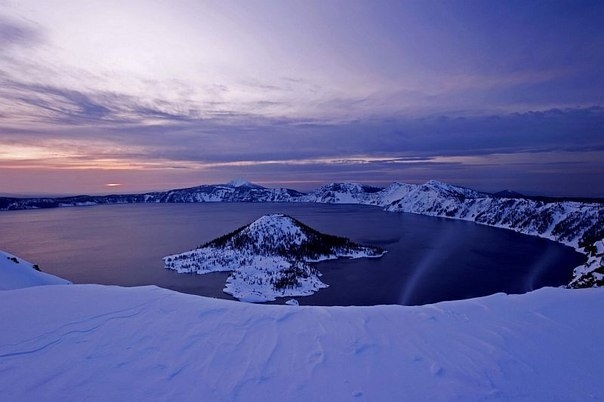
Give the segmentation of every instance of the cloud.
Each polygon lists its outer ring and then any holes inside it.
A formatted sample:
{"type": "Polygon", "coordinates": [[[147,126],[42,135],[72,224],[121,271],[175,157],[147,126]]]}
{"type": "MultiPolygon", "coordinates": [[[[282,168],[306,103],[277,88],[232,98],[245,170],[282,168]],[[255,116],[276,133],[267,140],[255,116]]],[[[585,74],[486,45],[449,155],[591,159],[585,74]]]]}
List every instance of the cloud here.
{"type": "Polygon", "coordinates": [[[23,46],[28,47],[43,43],[43,37],[42,30],[36,27],[32,23],[27,23],[1,15],[0,16],[0,52],[8,47],[15,46],[23,46]]]}
{"type": "Polygon", "coordinates": [[[101,120],[108,118],[111,114],[111,110],[89,96],[79,91],[64,89],[38,84],[30,84],[11,82],[5,83],[4,94],[8,93],[8,98],[25,105],[31,106],[33,110],[39,110],[38,116],[48,116],[48,120],[56,124],[75,124],[83,121],[87,122],[101,120]]]}
{"type": "Polygon", "coordinates": [[[7,155],[0,155],[0,169],[54,169],[83,172],[89,170],[155,171],[159,177],[173,176],[157,172],[180,171],[179,177],[190,177],[183,185],[199,184],[194,177],[212,177],[209,182],[218,182],[241,176],[267,183],[305,182],[297,186],[309,188],[326,181],[350,180],[381,184],[396,180],[418,182],[432,178],[492,190],[508,187],[526,191],[527,187],[514,186],[514,180],[530,181],[538,189],[539,180],[550,182],[549,193],[553,193],[552,177],[557,177],[574,194],[581,194],[577,186],[590,178],[597,188],[604,155],[604,139],[600,133],[604,123],[604,108],[599,106],[471,116],[439,115],[418,118],[398,116],[365,118],[339,122],[317,119],[277,118],[226,110],[222,113],[208,112],[188,104],[180,108],[169,102],[100,91],[77,91],[46,85],[11,82],[2,89],[10,101],[26,105],[36,123],[17,124],[14,114],[0,118],[0,145],[7,155]],[[485,177],[492,181],[491,187],[484,188],[485,177]]]}
{"type": "Polygon", "coordinates": [[[404,172],[417,179],[432,172],[446,178],[470,168],[488,171],[527,168],[551,171],[557,162],[572,172],[604,168],[594,157],[604,151],[601,66],[604,61],[602,17],[604,8],[600,2],[557,2],[545,4],[479,2],[469,6],[428,2],[327,4],[323,2],[268,4],[262,2],[243,8],[227,3],[156,3],[130,2],[79,4],[61,1],[51,3],[23,0],[1,10],[8,14],[0,17],[0,149],[12,154],[0,159],[4,166],[128,168],[224,172],[253,173],[268,180],[270,172],[317,180],[322,173],[329,178],[361,177],[370,181],[404,172]]]}
{"type": "Polygon", "coordinates": [[[4,86],[0,91],[4,101],[19,105],[21,109],[13,109],[12,118],[16,119],[20,117],[25,117],[32,121],[50,126],[73,125],[84,125],[108,123],[117,124],[137,123],[142,124],[149,120],[161,120],[164,124],[170,121],[186,121],[193,118],[197,111],[184,108],[180,108],[176,105],[160,100],[143,100],[130,95],[100,91],[82,91],[35,83],[31,83],[8,80],[0,80],[4,86]]]}
{"type": "Polygon", "coordinates": [[[201,165],[232,164],[246,162],[267,165],[267,161],[277,161],[283,164],[300,165],[305,161],[319,160],[323,164],[355,165],[364,159],[369,163],[407,163],[413,158],[427,159],[445,156],[475,156],[507,153],[574,152],[601,151],[604,147],[601,129],[604,124],[604,107],[557,109],[506,114],[453,117],[445,115],[417,118],[391,116],[387,117],[361,118],[351,121],[335,122],[330,120],[312,119],[275,118],[229,110],[218,111],[185,103],[181,106],[160,100],[144,99],[117,93],[75,91],[47,85],[10,82],[2,88],[4,98],[26,106],[27,112],[37,120],[29,129],[13,121],[15,116],[0,119],[0,142],[6,143],[45,146],[51,149],[78,147],[79,154],[88,155],[90,159],[133,160],[148,163],[168,163],[201,165]]]}

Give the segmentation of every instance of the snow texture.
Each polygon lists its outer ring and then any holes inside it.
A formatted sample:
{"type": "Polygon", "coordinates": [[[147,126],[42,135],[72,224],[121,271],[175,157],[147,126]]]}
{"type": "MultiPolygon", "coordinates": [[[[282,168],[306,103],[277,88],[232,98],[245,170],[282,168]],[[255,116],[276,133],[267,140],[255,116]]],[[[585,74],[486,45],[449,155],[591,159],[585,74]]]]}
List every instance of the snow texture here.
{"type": "Polygon", "coordinates": [[[273,301],[277,297],[306,296],[328,286],[319,279],[321,273],[307,263],[340,258],[381,257],[385,251],[379,248],[359,245],[339,237],[322,234],[314,230],[289,216],[281,214],[264,215],[250,224],[191,251],[164,257],[165,267],[181,273],[193,273],[202,274],[221,271],[230,271],[224,291],[242,301],[253,302],[273,301]]]}
{"type": "Polygon", "coordinates": [[[70,282],[61,278],[37,270],[34,265],[20,258],[6,252],[0,251],[0,290],[16,289],[20,288],[47,285],[71,284],[70,282]]]}
{"type": "Polygon", "coordinates": [[[604,305],[604,289],[571,290],[546,288],[523,295],[495,295],[482,298],[420,306],[319,307],[256,305],[187,295],[155,287],[122,288],[97,285],[64,285],[0,291],[0,387],[2,401],[266,401],[275,400],[298,401],[561,401],[597,400],[604,397],[601,381],[604,364],[604,321],[600,306],[604,305]]]}

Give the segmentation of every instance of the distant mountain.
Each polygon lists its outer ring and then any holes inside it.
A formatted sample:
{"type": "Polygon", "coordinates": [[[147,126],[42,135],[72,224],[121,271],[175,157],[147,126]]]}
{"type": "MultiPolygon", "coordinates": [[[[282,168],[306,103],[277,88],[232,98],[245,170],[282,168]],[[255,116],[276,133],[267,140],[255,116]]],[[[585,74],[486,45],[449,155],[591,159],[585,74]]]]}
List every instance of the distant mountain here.
{"type": "Polygon", "coordinates": [[[386,252],[378,247],[362,246],[344,238],[323,234],[286,215],[280,214],[264,215],[250,224],[201,246],[195,250],[165,257],[164,262],[166,268],[182,273],[196,273],[200,274],[219,271],[232,271],[224,291],[241,300],[248,301],[270,301],[277,297],[310,295],[326,285],[319,280],[320,273],[307,263],[330,259],[345,258],[380,257],[386,252]]]}
{"type": "Polygon", "coordinates": [[[467,220],[487,225],[510,229],[521,233],[543,237],[575,247],[582,247],[604,237],[604,205],[580,203],[567,201],[550,203],[521,198],[502,198],[470,190],[461,192],[436,189],[429,183],[417,187],[398,200],[384,206],[388,211],[405,212],[467,220]]]}
{"type": "Polygon", "coordinates": [[[98,196],[81,195],[77,196],[53,198],[49,197],[33,198],[0,197],[0,210],[16,210],[99,205],[112,204],[145,203],[189,203],[212,202],[285,202],[294,201],[304,194],[294,190],[281,188],[275,189],[266,188],[243,180],[234,180],[226,184],[210,185],[204,185],[188,188],[178,189],[161,192],[153,192],[141,194],[122,194],[98,196]]]}
{"type": "Polygon", "coordinates": [[[604,198],[582,197],[555,197],[549,196],[527,195],[511,190],[504,190],[499,192],[493,193],[492,196],[498,198],[522,198],[549,203],[569,201],[579,202],[584,203],[595,203],[604,204],[604,198]]]}
{"type": "Polygon", "coordinates": [[[190,188],[167,191],[159,194],[159,197],[151,199],[144,202],[150,202],[171,203],[219,202],[287,202],[292,201],[303,195],[303,194],[294,190],[280,188],[276,189],[270,189],[247,182],[233,181],[223,185],[206,185],[190,188]]]}
{"type": "Polygon", "coordinates": [[[526,196],[520,193],[510,190],[504,190],[492,194],[494,197],[499,198],[527,198],[526,196]]]}
{"type": "Polygon", "coordinates": [[[227,186],[236,187],[259,188],[265,188],[263,187],[258,185],[250,182],[243,179],[238,178],[230,181],[226,184],[227,186]]]}
{"type": "Polygon", "coordinates": [[[356,183],[332,183],[323,186],[301,197],[298,201],[303,202],[334,203],[357,203],[370,204],[371,202],[379,192],[383,190],[383,188],[364,185],[356,183]]]}
{"type": "Polygon", "coordinates": [[[352,183],[333,183],[322,187],[302,197],[299,201],[310,202],[354,204],[362,204],[384,206],[401,199],[409,197],[410,194],[419,194],[417,198],[425,201],[449,198],[459,200],[470,198],[478,198],[488,196],[486,193],[482,193],[462,187],[446,184],[435,180],[431,180],[422,185],[418,185],[399,183],[395,183],[385,188],[375,187],[352,183]]]}

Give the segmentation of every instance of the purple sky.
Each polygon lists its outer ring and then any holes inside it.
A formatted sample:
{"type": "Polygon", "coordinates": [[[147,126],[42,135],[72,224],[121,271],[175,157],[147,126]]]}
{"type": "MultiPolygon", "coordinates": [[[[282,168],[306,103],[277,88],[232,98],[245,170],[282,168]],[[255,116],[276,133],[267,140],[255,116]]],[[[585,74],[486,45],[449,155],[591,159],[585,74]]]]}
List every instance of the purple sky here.
{"type": "Polygon", "coordinates": [[[269,186],[284,186],[304,190],[332,181],[355,181],[381,185],[394,181],[415,183],[435,179],[488,191],[511,189],[531,194],[604,196],[604,1],[310,1],[258,1],[134,0],[76,1],[0,0],[0,194],[137,192],[225,182],[236,176],[269,186]]]}

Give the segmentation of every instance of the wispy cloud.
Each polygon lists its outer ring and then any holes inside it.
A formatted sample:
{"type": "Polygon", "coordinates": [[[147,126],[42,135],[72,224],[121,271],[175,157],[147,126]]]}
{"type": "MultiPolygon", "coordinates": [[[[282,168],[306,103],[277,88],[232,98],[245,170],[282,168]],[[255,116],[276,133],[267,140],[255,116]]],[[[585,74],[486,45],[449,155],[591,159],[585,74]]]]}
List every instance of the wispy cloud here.
{"type": "Polygon", "coordinates": [[[440,116],[418,118],[402,117],[379,117],[340,122],[265,117],[260,114],[247,114],[234,111],[207,111],[187,105],[180,108],[160,100],[144,100],[123,94],[67,90],[45,85],[10,82],[1,90],[6,100],[23,105],[29,117],[38,124],[29,129],[13,122],[16,114],[0,120],[3,133],[0,142],[7,144],[46,146],[50,149],[76,146],[93,161],[96,154],[105,159],[136,159],[142,161],[170,161],[195,164],[222,164],[251,162],[268,165],[274,162],[300,164],[314,160],[329,160],[352,164],[365,160],[397,161],[444,156],[464,156],[515,153],[561,151],[584,152],[604,149],[600,128],[604,125],[604,109],[598,106],[589,108],[561,109],[520,113],[456,117],[440,116]],[[365,155],[365,159],[357,159],[357,155],[365,155]]]}
{"type": "Polygon", "coordinates": [[[10,46],[28,47],[40,44],[43,40],[43,34],[41,29],[33,24],[10,18],[1,14],[0,15],[0,54],[3,48],[5,50],[10,46]]]}

